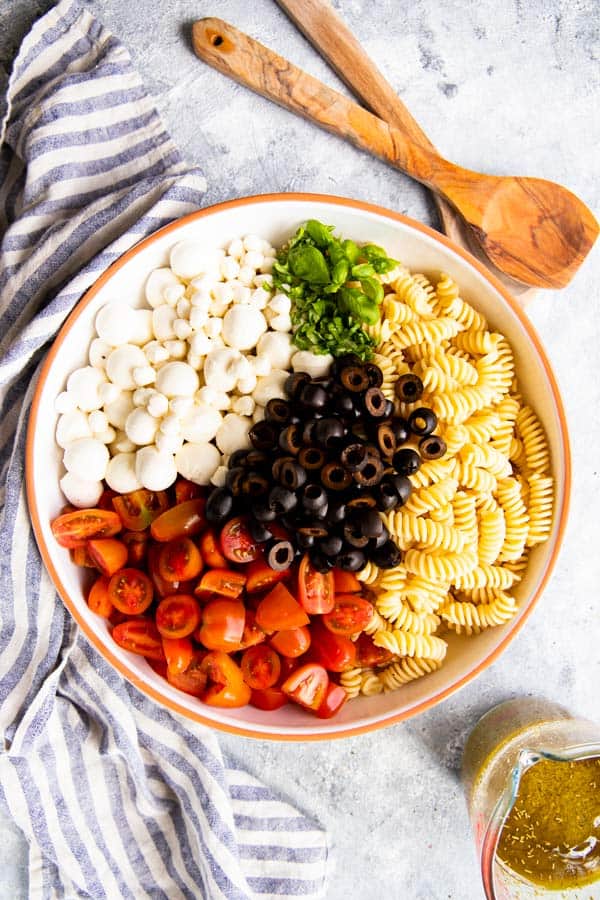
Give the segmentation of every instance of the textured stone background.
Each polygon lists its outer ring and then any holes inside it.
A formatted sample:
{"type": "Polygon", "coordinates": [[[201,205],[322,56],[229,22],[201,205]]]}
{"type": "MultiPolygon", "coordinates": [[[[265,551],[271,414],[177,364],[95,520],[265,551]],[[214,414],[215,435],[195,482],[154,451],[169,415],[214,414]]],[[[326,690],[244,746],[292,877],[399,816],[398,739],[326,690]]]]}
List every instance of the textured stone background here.
{"type": "MultiPolygon", "coordinates": [[[[457,695],[413,721],[368,735],[331,743],[277,745],[224,736],[223,748],[326,825],[332,833],[336,866],[327,895],[328,900],[385,896],[399,900],[480,900],[482,893],[457,771],[465,737],[479,715],[498,701],[521,694],[546,694],[600,720],[600,602],[600,464],[600,388],[600,251],[598,246],[569,287],[559,293],[541,292],[528,309],[556,370],[570,419],[574,469],[572,512],[564,546],[554,577],[528,624],[499,661],[457,695]]],[[[509,2],[453,0],[336,0],[335,4],[441,151],[467,167],[491,172],[539,175],[567,185],[599,213],[599,8],[597,0],[534,0],[509,2]]],[[[434,225],[433,209],[423,188],[384,165],[236,85],[197,61],[189,49],[189,23],[205,14],[222,16],[333,86],[340,83],[271,0],[135,0],[89,0],[86,4],[129,48],[174,137],[188,159],[203,166],[209,182],[207,203],[268,191],[317,191],[366,199],[434,225]]],[[[10,822],[0,822],[0,898],[18,900],[27,896],[25,846],[10,822]]],[[[52,5],[45,0],[0,0],[0,67],[7,67],[31,21],[52,5]]]]}

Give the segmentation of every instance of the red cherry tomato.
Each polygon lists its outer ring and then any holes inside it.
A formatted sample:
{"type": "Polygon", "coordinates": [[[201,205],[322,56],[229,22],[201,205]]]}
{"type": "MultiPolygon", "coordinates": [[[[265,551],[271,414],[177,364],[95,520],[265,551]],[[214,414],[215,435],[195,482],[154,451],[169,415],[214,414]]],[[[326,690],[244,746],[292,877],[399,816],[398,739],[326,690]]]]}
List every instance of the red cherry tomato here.
{"type": "Polygon", "coordinates": [[[247,593],[254,593],[266,590],[287,577],[289,574],[289,570],[273,570],[264,560],[259,558],[249,563],[245,571],[247,578],[246,587],[247,593]]]}
{"type": "Polygon", "coordinates": [[[124,568],[113,574],[109,581],[108,590],[109,598],[117,610],[129,615],[141,615],[150,605],[153,598],[153,591],[152,584],[147,575],[138,569],[130,568],[124,568]]]}
{"type": "Polygon", "coordinates": [[[295,658],[299,657],[309,649],[311,641],[310,629],[306,626],[276,632],[270,639],[270,644],[277,652],[286,657],[295,658]]]}
{"type": "Polygon", "coordinates": [[[105,576],[100,576],[93,584],[88,595],[87,602],[91,611],[105,618],[109,617],[113,611],[113,606],[108,593],[109,578],[105,576]]]}
{"type": "Polygon", "coordinates": [[[369,601],[355,594],[341,594],[336,596],[333,610],[323,616],[322,620],[324,625],[335,634],[349,636],[363,631],[373,617],[373,606],[369,601]]]}
{"type": "Polygon", "coordinates": [[[312,641],[310,651],[310,658],[332,672],[341,672],[353,667],[356,663],[356,649],[354,643],[347,637],[333,633],[317,620],[311,624],[311,635],[312,641]]]}
{"type": "Polygon", "coordinates": [[[147,659],[148,663],[151,668],[159,675],[166,680],[168,676],[167,664],[165,659],[156,660],[152,659],[147,659]]]}
{"type": "Polygon", "coordinates": [[[161,600],[156,610],[156,623],[161,636],[168,638],[183,638],[193,633],[201,621],[201,612],[198,602],[193,596],[184,594],[175,594],[166,597],[161,600]]]}
{"type": "Polygon", "coordinates": [[[159,563],[160,551],[161,545],[150,541],[148,545],[147,554],[147,568],[153,584],[155,592],[161,597],[165,597],[177,592],[179,585],[177,582],[168,582],[160,576],[159,563]]]}
{"type": "Polygon", "coordinates": [[[177,504],[205,496],[205,489],[202,487],[180,476],[177,479],[174,486],[175,498],[177,504]]]}
{"type": "Polygon", "coordinates": [[[246,705],[249,701],[251,694],[251,689],[245,682],[240,668],[226,652],[214,651],[206,654],[201,663],[201,669],[207,676],[207,685],[200,698],[207,704],[215,707],[236,708],[246,705]]]}
{"type": "Polygon", "coordinates": [[[88,568],[97,568],[95,561],[94,561],[90,555],[87,544],[70,549],[70,555],[72,560],[75,565],[88,568]]]}
{"type": "Polygon", "coordinates": [[[180,538],[193,536],[201,532],[205,522],[204,511],[206,500],[201,497],[178,504],[163,512],[151,523],[150,530],[152,538],[160,542],[166,542],[180,538]]]}
{"type": "Polygon", "coordinates": [[[334,582],[332,572],[320,573],[312,566],[309,556],[305,554],[300,564],[298,576],[298,599],[305,611],[312,615],[330,612],[334,604],[334,582]]]}
{"type": "Polygon", "coordinates": [[[268,688],[255,690],[251,690],[250,704],[259,709],[269,711],[277,710],[288,702],[287,697],[278,686],[273,686],[268,688]]]}
{"type": "Polygon", "coordinates": [[[247,563],[257,559],[261,554],[260,548],[251,535],[247,525],[247,520],[243,517],[234,517],[222,529],[220,537],[220,544],[223,555],[229,560],[235,563],[247,563]]]}
{"type": "Polygon", "coordinates": [[[241,572],[237,572],[224,568],[222,569],[212,569],[206,572],[197,586],[194,592],[199,596],[209,596],[213,594],[231,598],[238,598],[243,591],[246,580],[245,574],[241,572]]]}
{"type": "Polygon", "coordinates": [[[266,640],[266,633],[256,624],[255,613],[251,610],[246,608],[246,613],[244,629],[239,649],[244,649],[261,643],[266,640]]]}
{"type": "Polygon", "coordinates": [[[384,664],[390,661],[393,657],[392,652],[385,648],[376,646],[371,636],[363,632],[359,636],[355,644],[357,655],[357,664],[361,666],[366,666],[370,667],[384,664]]]}
{"type": "Polygon", "coordinates": [[[208,528],[202,534],[199,540],[200,548],[203,559],[206,565],[211,568],[227,568],[227,561],[221,552],[219,538],[214,528],[208,528]]]}
{"type": "Polygon", "coordinates": [[[111,537],[121,530],[121,521],[116,512],[94,508],[95,509],[80,509],[60,515],[51,524],[51,529],[55,538],[60,545],[67,548],[74,548],[83,546],[90,539],[94,538],[111,537]]]}
{"type": "Polygon", "coordinates": [[[111,576],[116,572],[127,564],[128,556],[128,551],[125,543],[114,538],[103,538],[89,540],[87,546],[90,555],[97,567],[104,575],[111,576]]]}
{"type": "Polygon", "coordinates": [[[161,637],[152,619],[145,617],[129,619],[115,626],[112,631],[112,636],[116,643],[125,649],[140,655],[157,660],[164,660],[164,654],[161,637]]]}
{"type": "Polygon", "coordinates": [[[334,582],[335,593],[358,593],[362,591],[363,586],[354,573],[343,570],[335,567],[332,571],[334,582]]]}
{"type": "Polygon", "coordinates": [[[167,493],[163,491],[151,491],[143,488],[129,493],[113,496],[112,503],[125,528],[132,531],[141,531],[148,527],[158,516],[168,508],[169,502],[167,493]]]}
{"type": "Polygon", "coordinates": [[[309,623],[309,617],[285,586],[280,583],[273,588],[260,602],[256,610],[256,623],[266,632],[272,631],[287,630],[300,627],[309,623]]]}
{"type": "Polygon", "coordinates": [[[281,672],[279,682],[279,686],[285,681],[290,674],[298,668],[300,664],[298,658],[294,658],[282,656],[280,658],[281,672]]]}
{"type": "Polygon", "coordinates": [[[128,551],[128,565],[135,567],[143,567],[146,559],[148,544],[148,536],[147,532],[128,531],[121,534],[121,539],[126,546],[128,551]]]}
{"type": "Polygon", "coordinates": [[[202,570],[203,562],[199,550],[190,538],[181,538],[166,543],[161,547],[158,557],[158,570],[161,577],[166,581],[171,583],[185,581],[196,578],[202,570]]]}
{"type": "Polygon", "coordinates": [[[317,711],[318,718],[329,718],[333,716],[338,712],[348,699],[348,695],[342,686],[337,684],[330,682],[323,700],[317,711]]]}
{"type": "Polygon", "coordinates": [[[243,603],[237,600],[217,599],[208,602],[202,609],[202,623],[198,633],[198,639],[207,649],[225,651],[237,649],[242,639],[245,622],[245,609],[243,603]]]}
{"type": "Polygon", "coordinates": [[[112,503],[113,498],[118,495],[116,491],[106,488],[102,493],[100,498],[98,502],[98,507],[105,510],[114,511],[114,507],[112,503]]]}
{"type": "Polygon", "coordinates": [[[172,672],[167,667],[166,677],[169,683],[178,689],[199,698],[202,694],[206,687],[207,681],[207,675],[202,669],[202,661],[207,653],[198,650],[194,652],[188,666],[184,672],[178,673],[172,672]]]}
{"type": "Polygon", "coordinates": [[[167,663],[168,670],[175,674],[180,674],[186,671],[192,660],[193,654],[193,647],[192,642],[188,637],[178,638],[170,638],[162,637],[163,650],[167,663]]]}
{"type": "Polygon", "coordinates": [[[244,651],[241,660],[241,668],[245,682],[253,689],[264,689],[275,685],[279,678],[281,669],[280,658],[274,650],[264,644],[259,644],[244,651]]]}
{"type": "Polygon", "coordinates": [[[291,699],[305,708],[315,711],[319,709],[324,700],[329,682],[328,674],[324,667],[315,663],[308,663],[295,670],[285,681],[281,686],[281,690],[291,699]]]}

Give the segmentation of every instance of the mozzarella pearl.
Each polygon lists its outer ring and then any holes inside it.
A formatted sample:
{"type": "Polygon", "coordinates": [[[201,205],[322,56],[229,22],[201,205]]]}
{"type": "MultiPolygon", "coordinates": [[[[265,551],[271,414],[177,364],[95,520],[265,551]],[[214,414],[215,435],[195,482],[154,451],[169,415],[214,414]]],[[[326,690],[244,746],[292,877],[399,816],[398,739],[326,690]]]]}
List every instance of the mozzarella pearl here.
{"type": "Polygon", "coordinates": [[[107,467],[105,479],[109,487],[119,493],[128,493],[132,491],[139,490],[142,486],[136,474],[136,452],[122,452],[116,454],[110,461],[107,467]]]}
{"type": "Polygon", "coordinates": [[[160,369],[157,375],[156,384],[157,390],[169,398],[176,396],[193,396],[199,387],[199,378],[197,373],[189,364],[182,362],[173,362],[165,365],[160,369]]]}
{"type": "Polygon", "coordinates": [[[210,443],[186,443],[175,455],[175,464],[180,475],[196,484],[203,485],[209,484],[211,477],[221,462],[221,455],[215,446],[210,443]]]}
{"type": "Polygon", "coordinates": [[[102,401],[99,394],[99,387],[106,380],[103,371],[92,366],[89,366],[77,369],[71,373],[67,381],[67,392],[75,398],[78,407],[85,412],[89,412],[98,409],[102,406],[102,401]]]}
{"type": "Polygon", "coordinates": [[[88,356],[91,367],[92,366],[99,369],[105,369],[106,361],[113,349],[111,345],[99,338],[96,338],[91,342],[88,356]]]}
{"type": "Polygon", "coordinates": [[[96,315],[95,326],[98,337],[113,347],[118,347],[129,342],[135,333],[136,325],[134,310],[125,303],[113,301],[104,305],[96,315]]]}
{"type": "Polygon", "coordinates": [[[240,350],[248,350],[255,347],[260,337],[267,329],[267,323],[261,311],[246,304],[238,304],[228,310],[224,317],[222,333],[224,341],[230,346],[240,350]]]}
{"type": "Polygon", "coordinates": [[[263,357],[267,357],[273,369],[289,369],[294,349],[290,333],[276,332],[268,332],[261,336],[257,346],[257,355],[263,357]]]}
{"type": "Polygon", "coordinates": [[[235,386],[238,378],[237,371],[237,364],[240,358],[239,352],[230,348],[218,348],[210,351],[206,357],[204,367],[204,378],[207,386],[212,387],[218,391],[231,391],[235,386]]]}
{"type": "Polygon", "coordinates": [[[175,309],[165,305],[153,309],[152,320],[153,332],[156,339],[163,342],[175,338],[174,324],[177,317],[177,313],[175,309]]]}
{"type": "Polygon", "coordinates": [[[233,413],[228,413],[224,418],[222,423],[218,430],[215,438],[217,446],[222,453],[227,454],[231,454],[237,449],[250,449],[251,443],[248,434],[252,424],[252,419],[233,413]]]}
{"type": "Polygon", "coordinates": [[[77,408],[77,402],[75,397],[66,391],[62,391],[57,397],[54,403],[55,411],[60,414],[63,414],[75,411],[77,408]]]}
{"type": "Polygon", "coordinates": [[[110,424],[118,429],[123,430],[125,426],[125,422],[129,414],[134,408],[131,391],[121,391],[114,401],[104,404],[104,410],[110,424]]]}
{"type": "Polygon", "coordinates": [[[67,472],[60,480],[60,487],[67,500],[74,506],[78,508],[95,508],[103,492],[103,485],[101,481],[93,481],[80,478],[71,472],[67,472]]]}
{"type": "Polygon", "coordinates": [[[162,305],[166,302],[164,294],[167,287],[179,287],[180,283],[177,277],[169,267],[163,267],[154,270],[148,277],[145,287],[145,293],[146,299],[151,308],[155,308],[162,305]]]}
{"type": "Polygon", "coordinates": [[[141,445],[147,445],[154,441],[158,427],[158,420],[152,416],[143,408],[139,407],[131,412],[128,416],[125,425],[125,432],[127,436],[134,444],[141,445]]]}
{"type": "Polygon", "coordinates": [[[88,421],[88,417],[81,410],[75,410],[60,416],[57,423],[56,434],[56,441],[60,447],[65,448],[72,442],[82,438],[91,437],[92,432],[88,421]]]}
{"type": "Polygon", "coordinates": [[[83,480],[100,481],[104,479],[109,459],[109,453],[107,447],[99,440],[92,438],[81,438],[68,445],[65,449],[63,461],[66,469],[83,480]]]}
{"type": "Polygon", "coordinates": [[[218,272],[219,264],[223,256],[223,251],[212,248],[207,248],[204,244],[190,240],[178,242],[170,251],[170,265],[172,270],[176,275],[185,280],[191,280],[200,274],[218,272]]]}
{"type": "Polygon", "coordinates": [[[140,448],[136,454],[136,476],[144,488],[155,491],[160,490],[165,490],[176,480],[177,472],[173,456],[170,452],[160,451],[155,447],[151,445],[140,448]]]}
{"type": "Polygon", "coordinates": [[[181,421],[181,432],[186,441],[198,444],[205,443],[214,438],[222,422],[222,414],[213,406],[209,406],[202,404],[196,404],[181,421]]]}
{"type": "Polygon", "coordinates": [[[326,354],[320,355],[314,354],[309,351],[302,350],[294,353],[291,359],[291,364],[294,372],[306,372],[313,378],[325,376],[334,360],[333,356],[326,354]]]}
{"type": "Polygon", "coordinates": [[[256,387],[252,395],[256,403],[265,407],[269,400],[275,398],[280,398],[285,399],[286,395],[284,387],[288,372],[277,369],[273,369],[269,375],[259,379],[256,387]]]}
{"type": "Polygon", "coordinates": [[[109,380],[125,390],[132,390],[136,388],[136,384],[133,374],[135,368],[146,366],[146,357],[140,347],[132,344],[124,344],[113,351],[107,359],[106,370],[109,380]]]}

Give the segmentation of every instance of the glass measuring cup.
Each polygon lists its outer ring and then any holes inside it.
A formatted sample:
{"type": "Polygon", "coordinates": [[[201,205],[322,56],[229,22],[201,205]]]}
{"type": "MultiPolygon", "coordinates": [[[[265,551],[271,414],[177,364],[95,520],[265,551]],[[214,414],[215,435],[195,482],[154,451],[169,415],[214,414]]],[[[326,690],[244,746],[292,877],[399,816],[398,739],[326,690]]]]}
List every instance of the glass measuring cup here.
{"type": "Polygon", "coordinates": [[[571,762],[600,756],[600,725],[574,716],[559,704],[540,698],[518,698],[496,706],[481,718],[468,738],[463,757],[462,778],[482,872],[482,878],[487,900],[530,900],[548,897],[564,900],[600,900],[600,869],[596,881],[580,887],[557,889],[545,888],[525,880],[502,862],[496,853],[502,827],[514,804],[523,774],[533,765],[543,759],[571,762]]]}

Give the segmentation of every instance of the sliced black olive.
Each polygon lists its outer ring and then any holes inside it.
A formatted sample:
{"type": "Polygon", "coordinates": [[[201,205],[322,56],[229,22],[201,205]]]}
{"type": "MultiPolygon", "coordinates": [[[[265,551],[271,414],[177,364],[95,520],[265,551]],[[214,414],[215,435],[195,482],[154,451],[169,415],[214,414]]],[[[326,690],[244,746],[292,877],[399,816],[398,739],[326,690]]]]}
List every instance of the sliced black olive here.
{"type": "Polygon", "coordinates": [[[381,534],[377,537],[373,538],[369,543],[369,549],[377,549],[381,547],[390,539],[390,535],[387,528],[384,524],[381,534]]]}
{"type": "Polygon", "coordinates": [[[395,508],[399,502],[399,498],[397,490],[387,475],[374,489],[374,493],[378,510],[385,511],[395,508]]]}
{"type": "Polygon", "coordinates": [[[300,534],[312,536],[314,538],[323,538],[327,536],[328,530],[325,524],[317,519],[310,519],[298,525],[297,530],[300,534]]]}
{"type": "Polygon", "coordinates": [[[302,430],[302,439],[304,444],[306,445],[314,443],[314,434],[317,423],[320,420],[313,418],[309,418],[303,423],[302,430]]]}
{"type": "Polygon", "coordinates": [[[358,523],[361,533],[369,539],[378,537],[384,531],[384,522],[376,510],[372,509],[366,509],[361,512],[358,523]]]}
{"type": "Polygon", "coordinates": [[[366,464],[368,460],[368,451],[366,445],[362,443],[356,442],[348,445],[342,450],[340,457],[341,463],[351,472],[360,471],[366,464]]]}
{"type": "Polygon", "coordinates": [[[389,457],[393,456],[397,448],[397,443],[393,429],[389,422],[382,422],[375,427],[374,437],[378,447],[382,455],[389,457]]]}
{"type": "Polygon", "coordinates": [[[278,398],[273,398],[267,402],[265,409],[265,420],[268,422],[272,422],[281,425],[287,424],[291,417],[291,408],[289,403],[285,400],[278,398]]]}
{"type": "Polygon", "coordinates": [[[353,548],[342,553],[337,559],[335,565],[346,571],[358,571],[364,567],[367,559],[364,550],[357,548],[353,548]]]}
{"type": "Polygon", "coordinates": [[[345,389],[353,393],[361,393],[367,390],[370,385],[369,378],[362,365],[347,366],[340,371],[340,380],[345,389]]]}
{"type": "Polygon", "coordinates": [[[393,417],[390,422],[390,426],[393,430],[397,445],[399,446],[407,441],[410,433],[408,424],[406,420],[400,417],[393,417]]]}
{"type": "Polygon", "coordinates": [[[375,548],[371,551],[370,557],[372,562],[380,568],[389,569],[394,568],[400,564],[401,558],[401,551],[392,540],[387,540],[381,547],[375,548]]]}
{"type": "Polygon", "coordinates": [[[360,493],[348,500],[347,505],[348,509],[359,510],[375,508],[377,502],[375,497],[371,493],[360,493]]]}
{"type": "Polygon", "coordinates": [[[251,517],[249,523],[249,530],[253,540],[259,543],[264,543],[272,538],[272,533],[264,523],[256,519],[251,517]]]}
{"type": "Polygon", "coordinates": [[[369,380],[369,385],[372,387],[380,387],[383,382],[383,371],[374,363],[367,362],[363,364],[363,368],[369,380]]]}
{"type": "Polygon", "coordinates": [[[333,496],[329,498],[328,507],[325,522],[331,527],[339,524],[344,521],[347,513],[346,503],[345,503],[344,499],[333,496]]]}
{"type": "Polygon", "coordinates": [[[421,407],[411,412],[408,421],[410,430],[417,436],[423,436],[431,434],[436,428],[438,420],[433,410],[425,407],[421,407]]]}
{"type": "Polygon", "coordinates": [[[242,491],[242,482],[246,474],[247,470],[240,466],[233,468],[229,468],[225,481],[225,485],[230,492],[235,496],[239,496],[242,491]]]}
{"type": "Polygon", "coordinates": [[[252,503],[251,508],[252,515],[258,522],[269,522],[274,520],[277,516],[276,511],[270,507],[266,501],[262,500],[259,500],[252,503]]]}
{"type": "Polygon", "coordinates": [[[323,447],[330,449],[340,444],[346,433],[346,429],[343,424],[339,419],[332,417],[325,417],[317,421],[313,432],[316,443],[323,447]]]}
{"type": "Polygon", "coordinates": [[[230,516],[234,505],[234,500],[230,491],[224,487],[220,487],[213,490],[206,501],[205,514],[207,521],[214,523],[218,523],[222,522],[230,516]]]}
{"type": "Polygon", "coordinates": [[[386,416],[387,400],[379,387],[369,387],[364,396],[364,405],[366,413],[373,418],[382,418],[386,416]]]}
{"type": "Polygon", "coordinates": [[[409,478],[400,474],[391,474],[389,478],[395,489],[398,495],[399,500],[397,505],[402,506],[409,498],[413,490],[413,486],[409,478]]]}
{"type": "Polygon", "coordinates": [[[250,497],[259,497],[264,495],[268,492],[270,485],[269,481],[264,475],[259,472],[254,471],[250,471],[242,477],[241,486],[241,491],[243,495],[250,497]]]}
{"type": "Polygon", "coordinates": [[[298,456],[298,461],[302,467],[308,471],[313,471],[320,470],[323,466],[326,460],[326,455],[322,449],[315,447],[305,447],[300,452],[298,456]]]}
{"type": "Polygon", "coordinates": [[[395,408],[393,401],[388,398],[386,400],[384,416],[385,418],[389,418],[393,416],[395,408]]]}
{"type": "Polygon", "coordinates": [[[417,375],[410,373],[400,377],[396,383],[395,388],[396,394],[400,400],[410,403],[416,401],[422,396],[424,388],[422,381],[417,375]]]}
{"type": "Polygon", "coordinates": [[[419,450],[423,459],[430,460],[441,458],[446,453],[447,447],[443,439],[433,433],[422,438],[419,443],[419,450]]]}
{"type": "Polygon", "coordinates": [[[322,516],[326,513],[328,505],[328,497],[324,488],[318,484],[313,483],[305,485],[301,493],[301,504],[304,509],[311,513],[317,513],[322,516]]]}
{"type": "Polygon", "coordinates": [[[281,485],[291,490],[296,490],[303,486],[306,481],[306,471],[300,464],[287,458],[281,465],[278,470],[278,479],[281,485]]]}
{"type": "Polygon", "coordinates": [[[335,557],[342,551],[343,545],[343,539],[338,535],[333,534],[319,541],[318,546],[319,551],[329,557],[335,557]]]}
{"type": "Polygon", "coordinates": [[[315,545],[316,540],[314,536],[310,534],[304,534],[298,531],[295,536],[296,543],[301,550],[305,550],[309,549],[315,545]]]}
{"type": "Polygon", "coordinates": [[[395,452],[392,462],[394,467],[399,474],[407,476],[416,472],[419,468],[421,464],[421,459],[418,453],[414,450],[410,448],[403,448],[395,452]]]}
{"type": "Polygon", "coordinates": [[[373,455],[369,455],[365,466],[360,470],[353,473],[353,477],[357,484],[368,487],[371,487],[379,483],[383,476],[385,467],[381,459],[377,456],[373,455]]]}
{"type": "Polygon", "coordinates": [[[352,475],[341,463],[335,462],[328,462],[323,467],[320,475],[323,485],[330,490],[335,491],[341,491],[349,487],[352,482],[352,475]]]}
{"type": "Polygon", "coordinates": [[[363,534],[362,531],[360,522],[353,520],[344,523],[343,531],[344,541],[352,547],[362,548],[366,547],[369,541],[369,537],[363,534]]]}
{"type": "Polygon", "coordinates": [[[295,463],[295,457],[290,455],[286,456],[281,456],[276,459],[273,463],[271,469],[272,474],[275,480],[279,482],[280,480],[280,475],[282,467],[288,462],[295,463]]]}
{"type": "Polygon", "coordinates": [[[302,427],[298,424],[292,424],[285,427],[279,434],[279,447],[285,452],[295,455],[299,452],[303,445],[302,436],[302,427]]]}
{"type": "Polygon", "coordinates": [[[284,384],[284,389],[287,395],[293,400],[299,399],[300,394],[305,385],[311,382],[311,376],[305,372],[296,372],[289,375],[284,384]]]}
{"type": "Polygon", "coordinates": [[[325,388],[321,385],[315,382],[310,382],[303,385],[299,398],[301,403],[306,407],[313,410],[323,409],[326,405],[328,400],[328,394],[325,388]]]}
{"type": "Polygon", "coordinates": [[[352,394],[340,389],[339,391],[333,393],[333,403],[335,410],[340,416],[351,419],[354,419],[359,411],[352,394]]]}
{"type": "Polygon", "coordinates": [[[317,549],[313,549],[310,553],[311,564],[316,571],[324,574],[331,570],[335,564],[334,558],[325,555],[317,549]]]}
{"type": "Polygon", "coordinates": [[[254,424],[249,432],[249,438],[255,448],[259,450],[270,450],[276,447],[279,435],[279,429],[274,423],[263,420],[254,424]]]}
{"type": "Polygon", "coordinates": [[[335,358],[331,368],[331,375],[339,376],[342,370],[347,367],[354,366],[362,366],[362,361],[355,353],[347,353],[335,358]]]}
{"type": "Polygon", "coordinates": [[[229,468],[231,469],[246,465],[246,459],[249,453],[249,451],[245,449],[238,449],[231,454],[229,458],[229,468]]]}
{"type": "Polygon", "coordinates": [[[298,500],[295,493],[281,486],[277,485],[270,490],[268,497],[268,505],[275,511],[277,515],[283,515],[291,511],[296,507],[298,500]]]}
{"type": "Polygon", "coordinates": [[[270,467],[272,456],[261,450],[254,449],[248,451],[244,465],[252,469],[259,469],[268,466],[270,467]]]}
{"type": "Polygon", "coordinates": [[[294,548],[291,542],[286,540],[278,540],[269,549],[267,553],[267,562],[270,567],[277,571],[282,571],[288,569],[292,564],[295,555],[294,548]]]}

